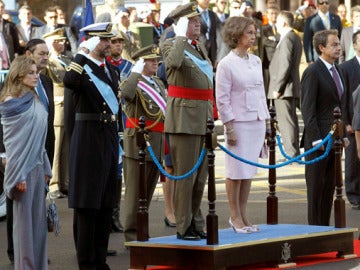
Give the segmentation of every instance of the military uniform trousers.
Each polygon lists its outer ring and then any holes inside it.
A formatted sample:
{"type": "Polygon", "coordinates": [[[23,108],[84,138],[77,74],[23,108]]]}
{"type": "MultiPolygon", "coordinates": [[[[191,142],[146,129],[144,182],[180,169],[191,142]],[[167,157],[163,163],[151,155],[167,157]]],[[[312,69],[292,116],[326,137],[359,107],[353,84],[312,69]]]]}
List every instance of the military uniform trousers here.
{"type": "MultiPolygon", "coordinates": [[[[203,231],[204,229],[205,222],[200,208],[207,176],[207,156],[204,160],[197,171],[186,179],[175,181],[175,195],[174,199],[175,209],[175,215],[177,227],[177,232],[183,235],[189,227],[197,231],[203,231]]],[[[173,160],[174,170],[174,175],[183,175],[190,171],[194,166],[198,159],[204,146],[205,137],[200,135],[174,134],[170,133],[169,135],[171,156],[173,160]]]]}
{"type": "MultiPolygon", "coordinates": [[[[125,197],[124,201],[125,209],[125,221],[124,225],[125,241],[133,241],[137,239],[137,214],[139,203],[138,204],[139,190],[139,161],[135,159],[127,157],[124,157],[123,160],[124,169],[125,191],[125,197]]],[[[149,207],[155,188],[159,178],[160,173],[157,167],[153,161],[146,161],[146,170],[145,174],[147,185],[147,206],[149,207]]]]}
{"type": "Polygon", "coordinates": [[[69,183],[69,142],[68,138],[65,134],[64,123],[64,96],[54,96],[54,105],[55,109],[54,116],[55,145],[54,152],[53,168],[52,169],[53,177],[49,184],[50,192],[55,192],[53,191],[59,190],[62,192],[67,192],[69,183]]]}

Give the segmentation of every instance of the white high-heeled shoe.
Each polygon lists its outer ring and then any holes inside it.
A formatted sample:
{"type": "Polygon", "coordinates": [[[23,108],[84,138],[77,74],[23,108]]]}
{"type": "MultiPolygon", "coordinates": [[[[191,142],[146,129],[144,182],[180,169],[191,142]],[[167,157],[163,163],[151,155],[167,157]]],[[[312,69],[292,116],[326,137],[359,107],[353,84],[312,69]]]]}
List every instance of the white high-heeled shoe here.
{"type": "Polygon", "coordinates": [[[240,228],[236,228],[234,224],[232,223],[231,218],[230,216],[229,220],[229,224],[234,231],[236,233],[240,233],[247,234],[251,233],[250,227],[245,227],[247,226],[240,228]]]}
{"type": "Polygon", "coordinates": [[[250,232],[259,232],[260,230],[257,225],[253,225],[251,226],[247,226],[247,228],[248,228],[250,232]]]}

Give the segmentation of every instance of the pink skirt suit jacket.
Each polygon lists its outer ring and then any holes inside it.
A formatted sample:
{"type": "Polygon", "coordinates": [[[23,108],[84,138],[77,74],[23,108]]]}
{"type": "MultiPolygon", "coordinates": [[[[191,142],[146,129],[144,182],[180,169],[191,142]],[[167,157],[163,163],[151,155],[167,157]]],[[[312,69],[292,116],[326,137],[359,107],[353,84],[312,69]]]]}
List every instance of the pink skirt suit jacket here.
{"type": "MultiPolygon", "coordinates": [[[[217,105],[221,121],[225,123],[229,121],[233,121],[233,125],[237,139],[237,144],[233,146],[227,145],[227,136],[225,131],[225,147],[238,156],[254,162],[258,161],[259,155],[264,142],[266,127],[266,119],[270,118],[267,106],[262,71],[262,66],[260,58],[254,55],[250,54],[247,60],[238,56],[231,50],[228,55],[221,60],[218,65],[216,75],[216,97],[217,105]]],[[[225,159],[226,178],[237,180],[246,179],[251,179],[257,172],[257,167],[245,164],[226,154],[225,159]]]]}

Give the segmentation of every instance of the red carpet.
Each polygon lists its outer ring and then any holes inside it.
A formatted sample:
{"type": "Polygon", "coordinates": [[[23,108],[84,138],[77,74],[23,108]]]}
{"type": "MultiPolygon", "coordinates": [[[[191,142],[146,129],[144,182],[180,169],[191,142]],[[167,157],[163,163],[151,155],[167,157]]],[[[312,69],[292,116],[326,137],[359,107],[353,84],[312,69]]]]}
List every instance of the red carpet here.
{"type": "MultiPolygon", "coordinates": [[[[306,256],[298,257],[293,261],[297,264],[297,267],[301,267],[313,265],[318,264],[333,262],[343,260],[345,259],[337,258],[336,257],[337,252],[331,252],[327,253],[306,256]]],[[[231,270],[235,270],[239,269],[244,270],[278,270],[279,268],[274,267],[274,264],[269,264],[261,263],[263,264],[258,264],[238,267],[231,268],[231,270]]],[[[153,266],[146,269],[157,270],[187,270],[184,268],[172,267],[162,266],[153,266]]],[[[354,240],[354,253],[360,257],[360,240],[354,240]]]]}

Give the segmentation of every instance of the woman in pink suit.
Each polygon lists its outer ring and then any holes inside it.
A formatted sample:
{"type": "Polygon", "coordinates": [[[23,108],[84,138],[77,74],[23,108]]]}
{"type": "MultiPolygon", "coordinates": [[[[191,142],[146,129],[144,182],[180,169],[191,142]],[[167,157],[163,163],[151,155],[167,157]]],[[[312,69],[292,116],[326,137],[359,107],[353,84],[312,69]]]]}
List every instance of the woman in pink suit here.
{"type": "MultiPolygon", "coordinates": [[[[225,132],[226,148],[237,155],[257,163],[264,141],[266,128],[266,121],[269,117],[264,88],[262,72],[262,66],[260,58],[247,52],[255,44],[256,38],[256,29],[255,22],[249,18],[241,17],[231,17],[226,22],[223,28],[222,33],[224,41],[231,49],[228,55],[221,60],[218,65],[216,75],[216,100],[221,119],[225,127],[225,132]]],[[[225,161],[226,175],[226,188],[230,209],[230,214],[229,223],[236,233],[248,233],[260,231],[258,227],[250,222],[246,213],[247,203],[251,185],[251,179],[257,171],[257,167],[248,165],[226,155],[225,161]]]]}

